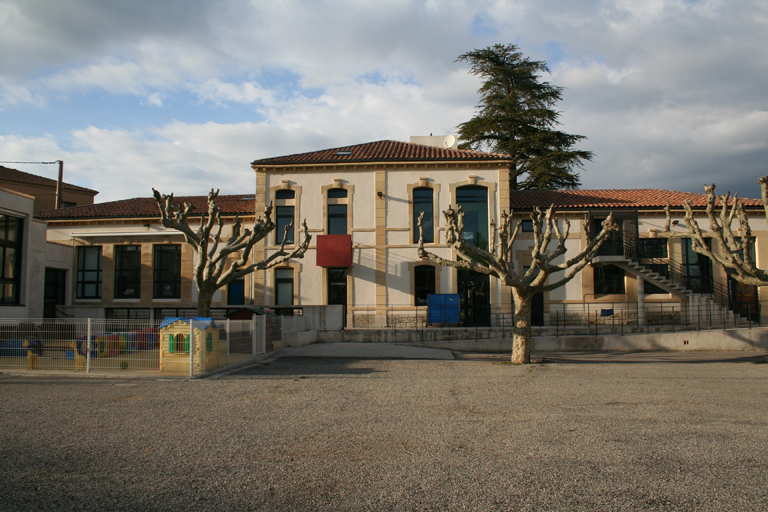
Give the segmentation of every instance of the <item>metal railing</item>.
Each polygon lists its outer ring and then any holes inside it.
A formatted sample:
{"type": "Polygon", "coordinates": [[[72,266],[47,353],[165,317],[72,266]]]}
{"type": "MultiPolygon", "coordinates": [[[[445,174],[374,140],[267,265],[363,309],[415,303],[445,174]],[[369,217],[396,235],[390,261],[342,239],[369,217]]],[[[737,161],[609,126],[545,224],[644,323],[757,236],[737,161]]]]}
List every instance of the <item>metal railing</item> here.
{"type": "MultiPolygon", "coordinates": [[[[733,328],[748,328],[765,325],[760,313],[764,309],[757,303],[742,305],[752,314],[745,316],[737,315],[709,301],[686,303],[674,301],[648,302],[642,309],[634,302],[544,304],[544,309],[531,316],[531,325],[533,336],[597,335],[724,329],[733,328]]],[[[361,339],[373,341],[442,341],[494,339],[503,339],[511,337],[514,324],[514,315],[510,309],[494,308],[490,315],[488,325],[467,325],[461,322],[429,323],[428,306],[396,306],[378,307],[372,305],[352,308],[348,312],[346,330],[358,333],[347,333],[348,339],[361,339]],[[359,333],[369,331],[368,336],[359,333]]]]}

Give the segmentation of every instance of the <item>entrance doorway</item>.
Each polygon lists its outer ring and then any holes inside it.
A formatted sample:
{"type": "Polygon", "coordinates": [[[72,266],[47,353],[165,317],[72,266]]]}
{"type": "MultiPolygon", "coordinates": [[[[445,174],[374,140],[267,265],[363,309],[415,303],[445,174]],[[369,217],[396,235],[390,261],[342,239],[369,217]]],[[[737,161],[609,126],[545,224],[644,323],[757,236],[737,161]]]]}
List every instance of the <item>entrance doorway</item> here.
{"type": "Polygon", "coordinates": [[[66,269],[46,268],[45,273],[44,298],[44,310],[43,312],[44,318],[56,318],[56,308],[57,306],[66,304],[66,269]]]}
{"type": "Polygon", "coordinates": [[[463,326],[490,326],[491,313],[490,308],[490,276],[469,270],[458,269],[458,291],[460,298],[461,318],[463,326]]]}
{"type": "Polygon", "coordinates": [[[758,294],[757,287],[740,283],[728,276],[728,289],[729,309],[739,315],[754,322],[758,322],[760,314],[759,311],[758,294]]]}
{"type": "Polygon", "coordinates": [[[347,294],[347,268],[327,268],[327,305],[343,305],[343,310],[344,326],[346,326],[347,294]]]}
{"type": "Polygon", "coordinates": [[[544,296],[542,292],[540,292],[533,295],[531,305],[531,326],[544,326],[544,296]]]}

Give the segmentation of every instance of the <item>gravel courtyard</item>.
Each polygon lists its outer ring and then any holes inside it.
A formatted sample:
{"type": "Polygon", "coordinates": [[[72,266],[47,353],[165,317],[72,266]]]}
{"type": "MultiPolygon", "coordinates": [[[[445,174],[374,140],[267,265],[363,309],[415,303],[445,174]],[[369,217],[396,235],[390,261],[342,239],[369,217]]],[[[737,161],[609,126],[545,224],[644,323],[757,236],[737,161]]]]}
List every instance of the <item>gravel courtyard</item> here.
{"type": "Polygon", "coordinates": [[[749,353],[559,354],[539,364],[522,367],[505,364],[506,357],[467,355],[454,360],[378,360],[283,358],[215,379],[197,380],[0,374],[0,510],[617,510],[768,511],[768,356],[749,353]]]}

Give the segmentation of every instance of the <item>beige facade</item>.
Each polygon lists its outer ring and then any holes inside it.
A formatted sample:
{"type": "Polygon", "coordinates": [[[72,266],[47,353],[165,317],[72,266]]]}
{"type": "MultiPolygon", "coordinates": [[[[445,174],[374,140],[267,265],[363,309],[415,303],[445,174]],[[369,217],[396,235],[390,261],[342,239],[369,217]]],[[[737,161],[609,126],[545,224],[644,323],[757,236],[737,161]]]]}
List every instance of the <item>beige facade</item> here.
{"type": "MultiPolygon", "coordinates": [[[[65,304],[57,309],[66,316],[106,318],[160,318],[176,316],[196,316],[198,292],[192,278],[195,259],[195,251],[185,242],[182,233],[161,227],[158,218],[125,218],[78,220],[74,219],[48,220],[48,243],[60,249],[68,248],[71,259],[67,271],[68,292],[65,304]],[[179,252],[178,285],[171,283],[169,293],[158,289],[158,251],[179,252]],[[129,282],[135,282],[137,286],[118,284],[122,275],[118,271],[118,254],[130,247],[135,247],[140,264],[137,273],[128,275],[129,282]],[[96,250],[100,259],[100,268],[92,271],[84,262],[84,249],[96,250]],[[98,271],[98,276],[88,275],[98,271]]],[[[211,306],[217,316],[223,315],[228,307],[228,286],[215,293],[211,306]]],[[[248,276],[243,286],[242,303],[252,304],[253,277],[248,276]]],[[[222,239],[229,238],[234,218],[226,216],[222,239]]],[[[255,222],[252,216],[242,218],[244,225],[255,222]]]]}
{"type": "MultiPolygon", "coordinates": [[[[389,312],[412,310],[418,305],[417,296],[416,267],[431,267],[436,278],[431,293],[458,293],[458,272],[454,269],[444,268],[417,258],[417,234],[414,212],[414,190],[431,190],[431,219],[434,226],[434,242],[426,244],[432,251],[445,258],[455,258],[445,240],[443,210],[458,204],[457,191],[468,186],[482,188],[488,193],[484,207],[486,219],[497,222],[509,199],[508,161],[498,157],[489,161],[391,161],[285,165],[252,165],[257,174],[257,204],[280,204],[275,194],[278,190],[295,189],[295,223],[305,220],[314,239],[304,259],[294,262],[293,304],[298,305],[329,305],[329,268],[318,266],[317,237],[330,234],[329,213],[334,205],[346,205],[347,234],[351,235],[352,264],[346,268],[345,298],[348,316],[385,315],[389,312]],[[346,190],[345,198],[329,197],[329,190],[346,190]]],[[[488,302],[492,312],[511,311],[510,294],[501,288],[495,279],[488,281],[488,302]]],[[[265,304],[275,303],[276,268],[264,273],[261,301],[265,304]]],[[[273,238],[261,248],[265,257],[279,249],[273,238]]]]}

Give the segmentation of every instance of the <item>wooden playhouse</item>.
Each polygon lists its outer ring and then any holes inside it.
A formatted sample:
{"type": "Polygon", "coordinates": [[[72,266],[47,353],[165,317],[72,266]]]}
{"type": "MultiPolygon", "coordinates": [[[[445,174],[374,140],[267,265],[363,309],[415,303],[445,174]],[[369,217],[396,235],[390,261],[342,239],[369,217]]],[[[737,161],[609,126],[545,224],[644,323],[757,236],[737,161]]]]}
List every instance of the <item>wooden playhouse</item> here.
{"type": "Polygon", "coordinates": [[[178,373],[188,373],[190,366],[190,346],[194,346],[193,361],[193,372],[197,374],[217,368],[219,363],[220,328],[212,318],[180,318],[176,317],[164,319],[159,328],[159,363],[161,372],[178,373]],[[190,322],[193,336],[190,340],[190,322]]]}

